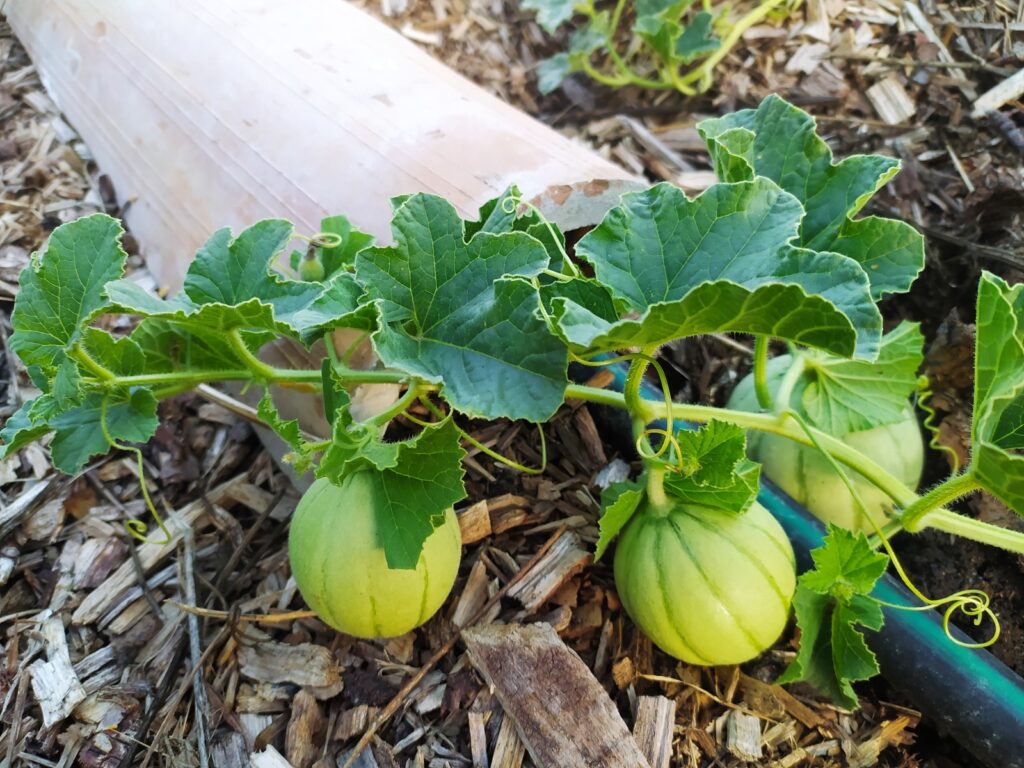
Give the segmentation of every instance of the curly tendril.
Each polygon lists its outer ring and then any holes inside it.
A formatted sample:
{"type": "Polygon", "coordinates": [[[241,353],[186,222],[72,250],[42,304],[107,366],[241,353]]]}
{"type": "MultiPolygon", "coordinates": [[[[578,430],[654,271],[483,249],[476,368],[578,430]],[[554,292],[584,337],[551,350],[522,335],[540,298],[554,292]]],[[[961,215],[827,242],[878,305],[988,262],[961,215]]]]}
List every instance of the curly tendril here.
{"type": "MultiPolygon", "coordinates": [[[[548,461],[546,437],[541,425],[537,424],[541,450],[541,467],[528,467],[495,451],[473,437],[456,424],[455,427],[461,438],[481,452],[498,462],[529,475],[539,475],[546,471],[548,461]]],[[[438,419],[444,419],[444,413],[425,395],[420,395],[419,402],[438,419]]],[[[430,427],[432,423],[418,418],[405,411],[404,417],[411,422],[422,427],[430,427]]]]}
{"type": "MultiPolygon", "coordinates": [[[[569,271],[571,277],[580,277],[581,273],[569,257],[553,224],[533,203],[524,199],[520,193],[516,192],[502,199],[500,204],[503,212],[509,215],[518,214],[520,207],[535,214],[548,231],[551,238],[563,260],[563,264],[569,271]]],[[[565,275],[545,270],[545,274],[557,278],[565,279],[565,275]]]]}
{"type": "Polygon", "coordinates": [[[154,541],[146,537],[149,527],[144,521],[136,518],[129,519],[125,524],[126,528],[133,537],[145,543],[163,546],[171,542],[171,533],[164,522],[150,496],[146,481],[143,455],[139,448],[122,444],[115,440],[110,433],[107,418],[108,398],[104,397],[101,402],[100,415],[100,424],[101,432],[105,440],[112,449],[128,452],[135,455],[137,466],[137,476],[147,509],[154,518],[165,537],[163,541],[154,541]]]}
{"type": "Polygon", "coordinates": [[[991,598],[986,592],[976,589],[965,589],[939,599],[929,598],[920,591],[908,576],[885,533],[870,513],[844,468],[825,450],[803,418],[796,411],[788,410],[781,415],[793,418],[805,433],[813,445],[825,458],[850,492],[858,508],[870,523],[879,541],[886,552],[900,580],[913,595],[922,602],[922,606],[909,606],[891,603],[871,597],[878,605],[898,610],[913,611],[926,611],[946,606],[943,616],[943,630],[949,640],[959,646],[972,649],[984,649],[996,643],[1001,634],[1001,625],[997,615],[991,607],[991,598]],[[956,610],[972,620],[975,626],[980,626],[987,617],[993,625],[992,634],[986,641],[970,642],[961,641],[952,634],[949,625],[956,610]]]}
{"type": "Polygon", "coordinates": [[[926,414],[923,424],[931,436],[928,444],[931,449],[947,454],[950,458],[950,462],[953,474],[958,474],[960,470],[960,457],[956,450],[947,444],[940,442],[940,425],[936,423],[937,413],[930,401],[933,395],[930,381],[926,375],[922,375],[918,381],[918,389],[916,401],[916,406],[926,414]]]}
{"type": "Polygon", "coordinates": [[[318,232],[311,235],[306,235],[294,232],[293,236],[308,243],[309,248],[333,248],[340,247],[344,242],[342,237],[338,233],[318,232]]]}
{"type": "Polygon", "coordinates": [[[671,468],[675,467],[684,472],[683,459],[678,441],[674,436],[674,424],[672,412],[672,401],[670,387],[663,367],[655,357],[641,353],[630,353],[598,360],[583,358],[570,351],[569,356],[572,361],[590,367],[602,367],[616,363],[639,360],[644,360],[656,371],[665,407],[665,428],[646,428],[637,438],[637,452],[642,458],[651,460],[660,459],[671,448],[675,450],[675,456],[665,463],[671,468]],[[662,441],[656,450],[647,446],[651,435],[662,437],[662,441]]]}

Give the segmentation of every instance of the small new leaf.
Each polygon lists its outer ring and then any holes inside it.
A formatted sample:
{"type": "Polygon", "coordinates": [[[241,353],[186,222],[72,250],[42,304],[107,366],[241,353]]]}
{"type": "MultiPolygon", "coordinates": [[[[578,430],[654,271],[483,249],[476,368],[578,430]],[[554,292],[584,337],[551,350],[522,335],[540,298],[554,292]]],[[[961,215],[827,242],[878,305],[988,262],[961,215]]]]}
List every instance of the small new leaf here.
{"type": "MultiPolygon", "coordinates": [[[[443,520],[446,509],[466,497],[461,462],[466,453],[460,446],[460,432],[449,418],[425,429],[410,440],[389,444],[378,442],[375,447],[370,441],[363,445],[363,460],[375,467],[370,474],[373,479],[378,542],[384,550],[389,567],[401,569],[415,568],[425,540],[443,520]]],[[[329,477],[322,462],[318,474],[329,477]]],[[[346,470],[355,472],[355,465],[349,461],[346,470]]]]}
{"type": "Polygon", "coordinates": [[[670,495],[684,502],[711,507],[738,514],[744,513],[754,501],[758,492],[760,465],[745,459],[746,440],[744,431],[737,426],[716,420],[712,420],[696,431],[679,431],[676,435],[684,461],[683,472],[668,472],[665,477],[665,487],[670,495]]]}
{"type": "Polygon", "coordinates": [[[815,569],[800,576],[794,602],[797,623],[801,631],[801,642],[797,656],[777,682],[805,681],[837,703],[851,709],[858,707],[858,700],[851,683],[871,678],[879,672],[877,661],[858,626],[876,632],[883,624],[882,608],[868,596],[888,565],[888,557],[872,550],[864,535],[831,525],[822,546],[812,551],[815,569]]]}
{"type": "Polygon", "coordinates": [[[602,512],[599,522],[599,538],[596,546],[595,561],[601,559],[610,544],[635,513],[644,497],[645,493],[641,484],[632,482],[611,485],[602,495],[602,512]]]}
{"type": "Polygon", "coordinates": [[[1001,278],[986,272],[981,277],[977,304],[975,364],[975,393],[972,430],[972,461],[970,470],[986,489],[998,497],[1020,515],[1024,515],[1024,377],[1021,373],[1024,369],[1024,283],[1011,287],[1001,278]]]}

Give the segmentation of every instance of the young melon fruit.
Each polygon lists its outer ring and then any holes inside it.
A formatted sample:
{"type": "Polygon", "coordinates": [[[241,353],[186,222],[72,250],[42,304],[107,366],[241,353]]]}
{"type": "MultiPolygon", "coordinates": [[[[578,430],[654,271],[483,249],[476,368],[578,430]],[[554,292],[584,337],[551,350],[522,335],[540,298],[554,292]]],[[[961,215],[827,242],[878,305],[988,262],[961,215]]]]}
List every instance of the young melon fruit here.
{"type": "Polygon", "coordinates": [[[344,633],[363,638],[399,636],[424,623],[441,607],[454,584],[461,556],[461,539],[459,525],[452,509],[446,510],[444,522],[426,538],[416,569],[389,569],[382,546],[378,544],[375,509],[379,503],[371,469],[350,474],[340,486],[319,478],[303,496],[295,511],[289,535],[289,556],[293,575],[304,600],[327,624],[344,633]]]}
{"type": "Polygon", "coordinates": [[[786,626],[796,582],[794,554],[787,536],[776,519],[756,501],[744,515],[678,502],[667,511],[654,509],[645,502],[625,527],[618,540],[614,563],[615,585],[627,613],[660,649],[684,661],[705,666],[735,664],[757,657],[776,641],[786,626]]]}
{"type": "MultiPolygon", "coordinates": [[[[861,511],[844,483],[824,456],[812,446],[806,446],[780,436],[750,430],[747,445],[749,458],[762,464],[764,474],[821,520],[855,531],[874,533],[874,527],[861,511]]],[[[920,482],[924,461],[924,449],[920,426],[909,403],[902,420],[870,429],[834,436],[881,465],[908,487],[916,488],[920,482]]],[[[894,506],[891,499],[863,476],[849,469],[848,474],[873,519],[880,527],[891,518],[894,506]]],[[[728,408],[753,412],[760,411],[751,375],[740,382],[727,404],[728,408]]],[[[769,361],[768,384],[773,396],[793,360],[788,354],[769,361]]],[[[794,395],[789,405],[806,417],[799,405],[799,398],[794,395]]]]}

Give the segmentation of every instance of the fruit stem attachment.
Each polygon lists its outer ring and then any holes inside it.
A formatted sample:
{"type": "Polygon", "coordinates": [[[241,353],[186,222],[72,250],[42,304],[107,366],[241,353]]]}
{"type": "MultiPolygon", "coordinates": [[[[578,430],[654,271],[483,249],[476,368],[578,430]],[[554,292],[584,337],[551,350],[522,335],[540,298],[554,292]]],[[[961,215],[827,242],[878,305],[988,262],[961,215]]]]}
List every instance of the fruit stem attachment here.
{"type": "MultiPolygon", "coordinates": [[[[942,507],[983,487],[974,476],[970,469],[965,473],[953,476],[933,488],[905,507],[900,517],[900,521],[905,529],[912,532],[919,531],[926,527],[939,527],[934,523],[941,517],[933,515],[942,507]]],[[[966,521],[971,518],[961,518],[966,521]]],[[[949,521],[945,524],[953,524],[949,521]]]]}
{"type": "Polygon", "coordinates": [[[650,511],[659,517],[667,514],[671,505],[664,488],[664,478],[666,471],[666,466],[652,463],[647,468],[646,490],[650,511]]]}
{"type": "Polygon", "coordinates": [[[753,369],[755,391],[760,408],[770,412],[773,407],[773,399],[768,386],[767,375],[767,369],[769,338],[763,334],[755,337],[753,369]]]}

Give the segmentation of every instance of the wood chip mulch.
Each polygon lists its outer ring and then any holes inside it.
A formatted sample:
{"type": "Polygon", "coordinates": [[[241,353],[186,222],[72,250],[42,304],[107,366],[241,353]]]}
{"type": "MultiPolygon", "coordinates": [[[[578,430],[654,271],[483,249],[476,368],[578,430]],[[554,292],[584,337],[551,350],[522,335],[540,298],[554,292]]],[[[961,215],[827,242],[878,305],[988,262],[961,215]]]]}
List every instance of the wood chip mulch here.
{"type": "MultiPolygon", "coordinates": [[[[524,477],[477,453],[466,462],[470,499],[458,510],[466,544],[459,580],[444,610],[424,627],[398,639],[370,642],[339,635],[317,620],[287,615],[304,607],[289,576],[285,541],[296,494],[238,413],[191,395],[163,403],[160,430],[146,449],[148,481],[169,522],[171,541],[141,544],[126,534],[124,523],[145,514],[133,466],[123,455],[106,457],[72,480],[53,472],[42,449],[30,446],[0,466],[0,766],[255,766],[259,768],[344,766],[360,740],[369,744],[354,766],[513,768],[534,763],[526,752],[550,743],[559,721],[522,711],[505,695],[511,681],[529,688],[539,707],[565,706],[565,690],[605,692],[614,706],[577,725],[576,738],[604,744],[620,716],[653,766],[871,766],[972,765],[947,744],[915,745],[920,715],[869,686],[856,713],[835,709],[798,685],[787,689],[772,684],[796,647],[791,629],[761,660],[739,667],[703,669],[674,662],[634,629],[616,598],[610,564],[592,562],[601,481],[629,469],[619,449],[598,439],[601,413],[568,406],[546,427],[550,454],[544,474],[524,477]],[[518,663],[541,651],[559,658],[559,677],[512,679],[488,650],[497,647],[518,663]],[[251,621],[263,614],[283,614],[283,621],[251,621]],[[496,635],[483,632],[495,620],[506,627],[496,635]]],[[[475,80],[649,178],[674,180],[709,170],[693,126],[702,115],[752,103],[774,90],[821,113],[837,152],[881,150],[904,158],[908,180],[876,205],[920,225],[930,236],[930,256],[949,279],[931,302],[970,305],[951,285],[981,265],[1018,276],[1024,253],[1021,205],[1020,94],[995,109],[1002,117],[971,118],[974,102],[1018,66],[1024,43],[1024,4],[1007,0],[970,4],[812,1],[788,22],[754,30],[724,65],[715,94],[688,104],[646,94],[611,94],[581,80],[545,100],[536,95],[531,67],[555,47],[515,5],[495,2],[385,0],[368,8],[475,80]],[[908,56],[935,66],[905,67],[908,56]]],[[[84,146],[48,99],[21,48],[4,26],[0,31],[0,296],[7,321],[20,270],[57,224],[96,210],[117,211],[114,196],[84,146]]],[[[677,382],[684,397],[714,400],[726,395],[746,357],[735,339],[704,339],[676,349],[677,382]]],[[[526,464],[540,463],[532,426],[498,423],[473,425],[478,440],[526,464]]],[[[7,416],[33,392],[9,351],[0,360],[6,385],[0,404],[7,416]]]]}

